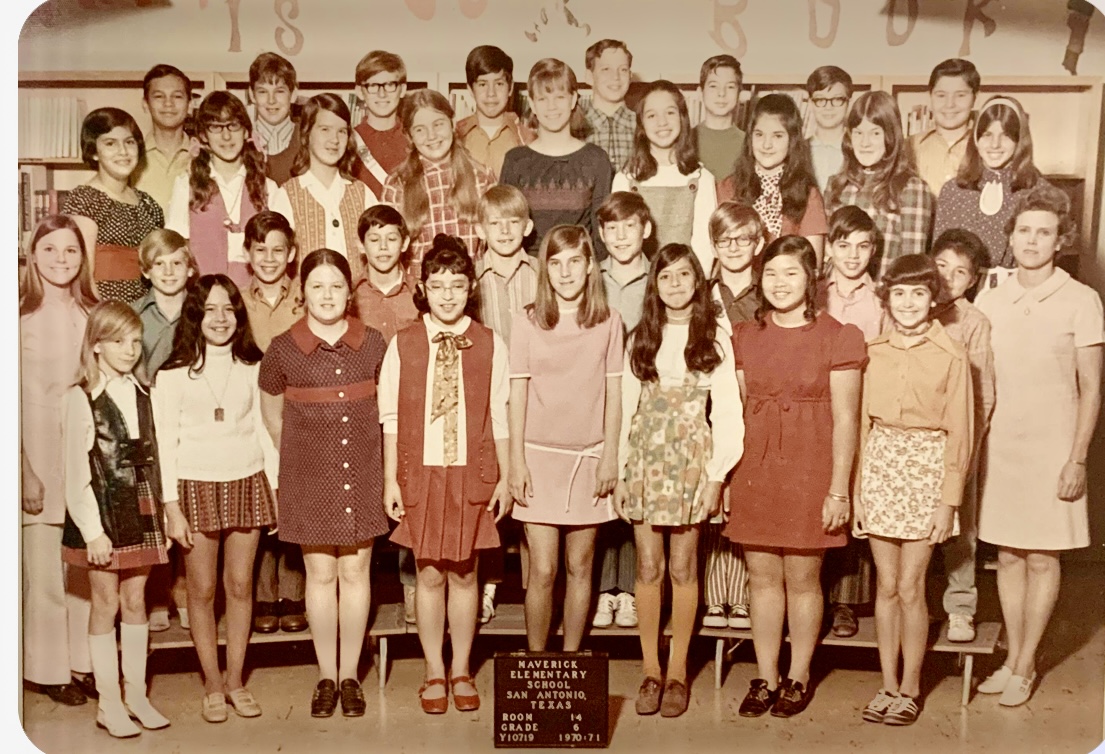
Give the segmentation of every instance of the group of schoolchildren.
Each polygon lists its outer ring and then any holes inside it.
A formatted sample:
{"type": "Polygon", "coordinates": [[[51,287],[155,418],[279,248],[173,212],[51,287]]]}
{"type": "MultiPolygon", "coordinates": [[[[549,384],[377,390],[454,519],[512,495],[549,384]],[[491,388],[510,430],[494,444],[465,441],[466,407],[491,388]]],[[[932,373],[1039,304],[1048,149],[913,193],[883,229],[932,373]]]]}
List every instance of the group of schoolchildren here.
{"type": "Polygon", "coordinates": [[[251,65],[248,103],[225,91],[208,92],[189,119],[190,81],[176,67],[156,65],[143,82],[152,131],[144,136],[126,111],[102,107],[85,118],[81,148],[94,177],[34,231],[21,284],[24,679],[63,705],[99,698],[97,723],[119,738],[170,725],[145,696],[148,631],[167,629],[170,601],[191,633],[203,674],[205,721],[262,715],[242,676],[250,632],[310,630],[320,671],[310,714],[365,714],[357,667],[370,610],[372,543],[383,534],[399,546],[406,619],[416,624],[426,663],[419,704],[427,714],[481,706],[468,658],[478,625],[493,617],[509,517],[520,523],[528,649],[542,652],[559,618],[565,651],[579,650],[588,627],[638,626],[644,662],[636,713],[678,717],[688,708],[687,654],[695,626],[751,628],[758,669],[739,714],[792,717],[811,701],[810,667],[828,596],[833,634],[857,633],[856,609],[873,601],[883,680],[862,719],[907,726],[921,714],[921,671],[930,628],[925,585],[934,548],[943,550],[950,641],[974,640],[976,540],[995,544],[1008,657],[977,689],[1012,707],[1028,701],[1036,682],[1035,655],[1059,592],[1059,552],[1088,545],[1085,461],[1100,404],[1102,301],[1055,263],[1074,242],[1069,200],[1034,168],[1027,116],[1014,98],[994,96],[975,111],[980,76],[967,60],[941,62],[929,83],[935,127],[907,141],[895,99],[880,90],[857,93],[846,71],[827,65],[810,75],[811,137],[793,98],[776,92],[754,100],[746,134],[736,123],[742,67],[727,54],[707,59],[700,74],[704,120],[692,130],[682,90],[666,80],[644,84],[629,107],[632,56],[623,42],[603,39],[586,50],[591,99],[582,100],[572,67],[551,57],[535,63],[527,81],[528,118],[513,113],[513,61],[498,47],[476,47],[465,64],[476,113],[459,121],[443,94],[409,85],[399,56],[375,50],[356,65],[356,89],[367,113],[356,125],[341,97],[322,93],[298,104],[295,69],[271,52],[251,65]],[[671,651],[665,669],[659,657],[666,574],[670,576],[671,651]],[[225,672],[219,666],[215,594],[225,589],[225,672]],[[778,663],[784,634],[792,644],[785,674],[778,663]]]}

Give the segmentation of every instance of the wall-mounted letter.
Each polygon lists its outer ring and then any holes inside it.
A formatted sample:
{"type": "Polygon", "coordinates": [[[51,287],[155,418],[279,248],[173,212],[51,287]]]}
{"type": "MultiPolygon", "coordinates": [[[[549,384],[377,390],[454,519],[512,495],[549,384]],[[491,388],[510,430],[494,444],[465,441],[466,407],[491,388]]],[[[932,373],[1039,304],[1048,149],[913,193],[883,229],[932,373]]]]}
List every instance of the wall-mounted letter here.
{"type": "Polygon", "coordinates": [[[838,31],[841,7],[840,0],[808,0],[809,32],[810,41],[815,45],[823,49],[831,47],[835,40],[838,31]],[[819,2],[829,5],[831,11],[828,31],[823,35],[818,35],[817,12],[817,6],[819,2]]]}
{"type": "Polygon", "coordinates": [[[984,37],[989,37],[994,33],[997,27],[997,22],[982,11],[993,0],[967,0],[963,23],[963,38],[959,53],[960,58],[970,54],[970,35],[976,21],[982,23],[984,37]]]}
{"type": "Polygon", "coordinates": [[[280,20],[287,28],[277,27],[275,34],[275,40],[277,45],[284,54],[291,56],[297,55],[303,49],[304,39],[302,32],[289,22],[299,17],[299,0],[275,0],[274,9],[280,20]],[[285,44],[285,33],[289,31],[293,38],[292,44],[285,44]],[[287,15],[283,12],[283,5],[291,5],[287,15]]]}
{"type": "Polygon", "coordinates": [[[918,16],[918,0],[907,0],[907,23],[905,31],[901,33],[897,32],[894,25],[898,0],[889,0],[886,7],[887,23],[887,43],[892,46],[900,46],[908,40],[916,24],[918,16]]]}
{"type": "Polygon", "coordinates": [[[747,50],[747,38],[738,20],[738,16],[746,10],[748,0],[735,0],[735,2],[723,2],[723,0],[714,0],[713,28],[710,32],[711,38],[720,46],[739,58],[743,57],[747,50]],[[731,34],[736,35],[736,43],[732,44],[726,39],[725,29],[731,30],[731,34]]]}

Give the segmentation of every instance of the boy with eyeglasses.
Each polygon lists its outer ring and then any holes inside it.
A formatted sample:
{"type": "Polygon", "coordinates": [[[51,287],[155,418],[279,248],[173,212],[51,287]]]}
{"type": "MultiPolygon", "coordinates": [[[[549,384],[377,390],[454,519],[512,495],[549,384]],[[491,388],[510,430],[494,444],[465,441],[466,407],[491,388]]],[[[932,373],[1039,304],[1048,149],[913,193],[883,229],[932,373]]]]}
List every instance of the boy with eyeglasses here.
{"type": "Polygon", "coordinates": [[[510,110],[513,90],[513,61],[501,48],[488,45],[482,45],[473,49],[467,57],[465,67],[467,84],[476,105],[475,113],[458,121],[456,125],[457,136],[473,158],[490,169],[498,179],[506,153],[515,147],[527,144],[535,138],[535,134],[521,123],[517,115],[510,110]]]}
{"type": "Polygon", "coordinates": [[[736,162],[743,150],[746,135],[735,123],[743,77],[739,61],[731,55],[724,54],[708,58],[701,67],[699,92],[702,98],[703,110],[703,120],[695,129],[700,159],[703,165],[715,178],[718,183],[729,177],[734,171],[736,162]]]}
{"type": "Polygon", "coordinates": [[[809,76],[806,87],[812,105],[815,124],[814,134],[808,139],[816,179],[821,193],[825,194],[830,178],[842,170],[844,161],[842,146],[848,107],[853,91],[853,83],[849,74],[839,67],[829,65],[817,68],[809,76]]]}
{"type": "Polygon", "coordinates": [[[384,184],[389,174],[393,173],[408,155],[409,145],[397,117],[399,104],[406,92],[407,74],[404,62],[400,56],[386,51],[374,50],[364,56],[356,66],[355,77],[357,94],[365,105],[365,118],[356,125],[351,136],[359,160],[354,165],[354,176],[368,187],[375,196],[382,196],[384,184]]]}
{"type": "Polygon", "coordinates": [[[253,129],[259,147],[266,156],[266,174],[279,186],[291,179],[291,168],[299,149],[300,141],[298,125],[293,115],[293,105],[297,96],[297,74],[291,63],[278,54],[267,52],[258,56],[251,65],[249,71],[249,96],[255,110],[253,129]]]}

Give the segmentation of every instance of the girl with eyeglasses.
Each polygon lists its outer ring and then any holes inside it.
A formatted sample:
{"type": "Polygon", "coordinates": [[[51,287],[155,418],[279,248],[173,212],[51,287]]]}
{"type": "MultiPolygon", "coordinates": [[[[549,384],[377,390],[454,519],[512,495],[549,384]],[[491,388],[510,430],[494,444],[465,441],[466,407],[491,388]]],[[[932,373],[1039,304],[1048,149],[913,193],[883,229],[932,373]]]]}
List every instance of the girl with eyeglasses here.
{"type": "Polygon", "coordinates": [[[424,260],[421,283],[414,299],[424,316],[390,340],[379,378],[380,420],[384,428],[384,505],[389,516],[398,522],[391,541],[412,549],[417,560],[416,623],[426,662],[425,681],[419,692],[421,708],[428,714],[442,714],[448,709],[446,671],[442,651],[447,617],[453,657],[448,681],[457,711],[476,711],[481,704],[468,664],[479,612],[480,592],[477,576],[478,551],[500,546],[495,523],[510,511],[512,501],[508,487],[509,452],[507,406],[510,391],[506,344],[490,329],[471,319],[476,310],[474,266],[461,240],[440,234],[424,260]]]}
{"type": "Polygon", "coordinates": [[[808,142],[802,137],[802,119],[795,101],[786,94],[774,93],[765,96],[756,102],[752,115],[749,134],[733,175],[718,190],[719,199],[732,200],[754,208],[760,216],[766,230],[768,241],[786,235],[804,236],[814,248],[820,269],[827,223],[823,201],[814,176],[808,142]]]}
{"type": "Polygon", "coordinates": [[[96,173],[88,182],[70,191],[61,207],[61,213],[91,218],[94,226],[82,226],[86,244],[94,249],[90,262],[99,296],[104,299],[130,302],[142,297],[148,288],[142,275],[137,247],[148,233],[165,225],[164,211],[153,197],[133,186],[137,171],[145,156],[145,146],[142,133],[132,116],[121,109],[109,107],[94,110],[83,120],[81,134],[82,160],[96,173]]]}
{"type": "Polygon", "coordinates": [[[354,287],[365,274],[357,228],[361,212],[376,204],[376,196],[365,184],[355,180],[352,173],[356,158],[351,137],[350,110],[338,96],[328,93],[314,95],[304,106],[301,114],[299,136],[300,146],[291,170],[293,177],[278,189],[272,198],[272,209],[287,218],[295,231],[300,248],[312,250],[326,248],[336,251],[348,259],[354,287]]]}
{"type": "Polygon", "coordinates": [[[245,106],[236,96],[225,91],[213,91],[203,99],[196,114],[197,134],[196,150],[189,171],[178,178],[173,189],[166,226],[188,238],[201,274],[227,274],[241,290],[248,288],[250,277],[244,241],[244,228],[253,215],[268,208],[277,186],[266,174],[265,157],[252,140],[252,124],[245,106]]]}
{"type": "Polygon", "coordinates": [[[461,238],[473,259],[482,254],[484,246],[475,229],[479,220],[479,201],[486,190],[495,184],[494,176],[488,168],[475,161],[455,138],[453,123],[454,110],[443,95],[431,89],[421,89],[406,95],[399,104],[398,116],[411,145],[406,159],[385,183],[381,201],[395,207],[401,212],[410,232],[409,271],[416,278],[420,276],[422,258],[430,248],[436,234],[443,233],[461,238]]]}

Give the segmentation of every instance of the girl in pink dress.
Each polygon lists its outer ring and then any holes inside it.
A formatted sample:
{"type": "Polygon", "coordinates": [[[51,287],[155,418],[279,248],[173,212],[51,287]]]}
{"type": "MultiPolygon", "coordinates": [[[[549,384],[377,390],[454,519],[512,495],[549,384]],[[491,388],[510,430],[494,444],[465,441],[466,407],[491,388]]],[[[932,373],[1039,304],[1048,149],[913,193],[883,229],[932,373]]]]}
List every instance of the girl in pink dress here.
{"type": "Polygon", "coordinates": [[[62,441],[62,409],[64,392],[77,381],[82,339],[89,311],[97,302],[86,240],[75,220],[67,215],[45,216],[32,235],[26,267],[21,273],[19,297],[21,420],[23,617],[23,675],[29,685],[62,705],[77,705],[86,703],[85,689],[94,694],[87,640],[90,601],[76,594],[88,592],[83,570],[70,573],[70,578],[84,580],[83,589],[66,591],[66,572],[62,560],[62,526],[65,516],[62,441]]]}
{"type": "Polygon", "coordinates": [[[560,528],[565,528],[567,584],[564,612],[564,651],[576,651],[581,643],[590,603],[594,542],[598,526],[615,518],[611,496],[617,476],[617,446],[620,428],[623,327],[619,315],[609,308],[588,232],[581,226],[555,226],[543,239],[539,259],[536,301],[513,325],[510,350],[510,488],[516,502],[513,516],[524,523],[530,550],[525,610],[529,650],[544,651],[552,615],[552,591],[558,568],[560,528]]]}

